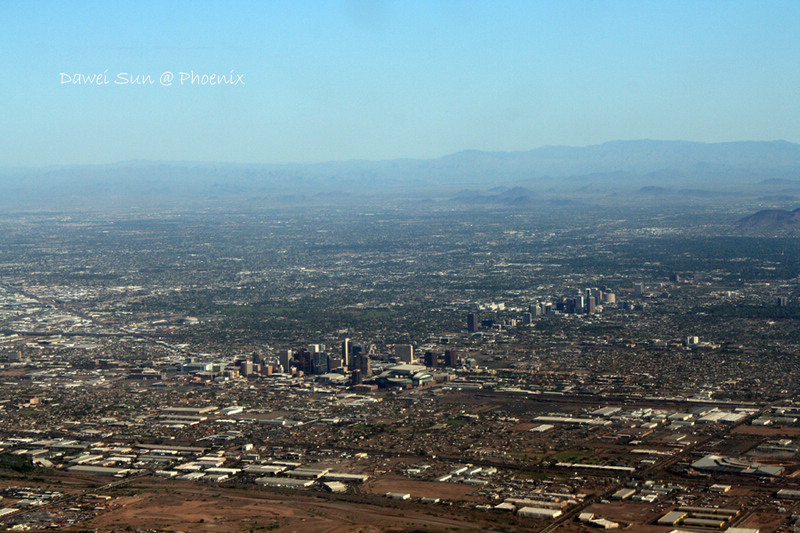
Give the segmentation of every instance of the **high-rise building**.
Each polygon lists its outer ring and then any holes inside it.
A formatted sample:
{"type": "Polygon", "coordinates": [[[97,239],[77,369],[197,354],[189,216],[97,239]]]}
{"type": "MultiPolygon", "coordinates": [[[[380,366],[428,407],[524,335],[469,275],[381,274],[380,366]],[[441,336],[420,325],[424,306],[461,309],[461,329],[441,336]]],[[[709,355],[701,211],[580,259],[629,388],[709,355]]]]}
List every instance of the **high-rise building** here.
{"type": "Polygon", "coordinates": [[[327,355],[328,365],[328,371],[332,372],[339,369],[343,368],[343,363],[342,358],[337,355],[327,355]]]}
{"type": "Polygon", "coordinates": [[[371,362],[369,358],[366,354],[361,353],[352,357],[352,362],[353,368],[350,370],[360,370],[362,377],[368,377],[372,375],[371,362]]]}
{"type": "Polygon", "coordinates": [[[437,364],[438,355],[432,351],[425,351],[425,364],[427,367],[436,368],[437,364]]]}
{"type": "Polygon", "coordinates": [[[467,328],[469,333],[476,332],[478,329],[479,320],[477,313],[469,313],[467,316],[467,328]]]}
{"type": "Polygon", "coordinates": [[[287,373],[290,371],[290,367],[292,358],[292,350],[280,350],[278,356],[279,364],[282,368],[282,372],[287,373]]]}
{"type": "Polygon", "coordinates": [[[313,360],[313,373],[318,375],[327,373],[329,369],[328,368],[328,356],[323,352],[319,352],[312,354],[313,360]]]}
{"type": "Polygon", "coordinates": [[[313,373],[313,357],[311,352],[306,349],[302,349],[301,351],[297,353],[295,357],[297,365],[298,370],[299,370],[306,374],[310,374],[313,373]]]}
{"type": "Polygon", "coordinates": [[[351,360],[352,350],[349,338],[345,338],[341,346],[341,358],[343,366],[349,369],[351,368],[351,360]]]}
{"type": "Polygon", "coordinates": [[[445,351],[445,366],[450,367],[456,367],[458,363],[457,360],[457,353],[455,349],[449,349],[445,351]]]}
{"type": "Polygon", "coordinates": [[[410,363],[414,362],[414,352],[413,345],[407,344],[399,344],[395,346],[395,355],[400,362],[406,363],[410,363]]]}

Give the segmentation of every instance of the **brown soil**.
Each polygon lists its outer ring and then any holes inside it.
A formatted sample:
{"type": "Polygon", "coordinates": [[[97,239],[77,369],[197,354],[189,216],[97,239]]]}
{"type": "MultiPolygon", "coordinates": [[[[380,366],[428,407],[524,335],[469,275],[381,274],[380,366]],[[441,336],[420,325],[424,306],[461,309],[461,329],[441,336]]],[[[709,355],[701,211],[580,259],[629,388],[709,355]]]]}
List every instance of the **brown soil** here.
{"type": "Polygon", "coordinates": [[[432,508],[429,513],[419,504],[397,504],[387,501],[387,507],[370,504],[361,504],[316,497],[311,493],[300,491],[289,495],[275,494],[259,489],[242,489],[198,486],[182,484],[164,483],[157,487],[137,487],[138,495],[115,499],[104,513],[80,524],[78,529],[96,529],[100,531],[121,531],[133,529],[152,529],[161,531],[220,532],[259,531],[348,533],[376,533],[386,531],[474,531],[482,528],[460,514],[459,509],[432,508]]]}

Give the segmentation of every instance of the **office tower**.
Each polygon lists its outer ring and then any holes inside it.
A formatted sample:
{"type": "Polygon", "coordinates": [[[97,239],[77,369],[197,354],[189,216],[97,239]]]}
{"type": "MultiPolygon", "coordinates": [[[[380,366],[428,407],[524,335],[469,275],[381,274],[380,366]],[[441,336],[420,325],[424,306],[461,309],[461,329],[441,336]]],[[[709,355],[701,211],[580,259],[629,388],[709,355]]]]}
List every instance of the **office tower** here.
{"type": "Polygon", "coordinates": [[[299,353],[297,353],[295,358],[296,360],[298,369],[307,374],[313,373],[313,360],[312,353],[306,349],[302,349],[299,353]]]}
{"type": "Polygon", "coordinates": [[[395,355],[398,359],[400,361],[404,363],[412,363],[414,360],[414,354],[413,345],[407,344],[399,344],[395,346],[395,355]]]}
{"type": "Polygon", "coordinates": [[[328,355],[327,359],[328,361],[328,371],[332,372],[339,369],[343,369],[343,363],[342,358],[337,355],[328,355]]]}
{"type": "Polygon", "coordinates": [[[469,313],[467,316],[467,328],[470,333],[478,331],[478,317],[477,313],[469,313]]]}
{"type": "Polygon", "coordinates": [[[322,352],[318,352],[313,354],[313,367],[312,369],[314,374],[324,374],[328,372],[328,355],[322,352]]]}
{"type": "Polygon", "coordinates": [[[644,284],[642,283],[638,283],[634,284],[634,295],[637,296],[643,296],[644,292],[644,284]]]}
{"type": "Polygon", "coordinates": [[[457,353],[455,349],[449,349],[445,351],[445,366],[450,367],[457,367],[457,353]]]}
{"type": "Polygon", "coordinates": [[[435,368],[437,365],[437,358],[438,360],[437,354],[431,351],[426,351],[425,356],[425,365],[428,367],[435,368]]]}
{"type": "Polygon", "coordinates": [[[352,361],[353,367],[351,370],[360,370],[362,377],[368,377],[372,375],[371,362],[369,358],[366,354],[361,353],[352,357],[352,361]]]}
{"type": "Polygon", "coordinates": [[[341,345],[341,355],[342,365],[350,370],[351,367],[351,360],[352,350],[349,338],[345,338],[341,345]]]}
{"type": "Polygon", "coordinates": [[[279,364],[282,368],[282,372],[287,373],[290,371],[290,367],[292,358],[292,350],[280,350],[278,356],[279,364]]]}

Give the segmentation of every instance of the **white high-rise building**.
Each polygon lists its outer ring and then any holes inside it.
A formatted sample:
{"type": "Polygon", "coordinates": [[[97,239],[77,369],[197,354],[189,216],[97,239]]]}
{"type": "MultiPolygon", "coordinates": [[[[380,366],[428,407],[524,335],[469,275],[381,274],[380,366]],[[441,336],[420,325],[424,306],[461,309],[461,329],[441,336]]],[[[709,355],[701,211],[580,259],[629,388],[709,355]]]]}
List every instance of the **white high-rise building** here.
{"type": "Polygon", "coordinates": [[[351,364],[351,359],[352,349],[349,337],[348,339],[346,337],[342,343],[342,354],[341,352],[342,365],[350,370],[351,364]]]}

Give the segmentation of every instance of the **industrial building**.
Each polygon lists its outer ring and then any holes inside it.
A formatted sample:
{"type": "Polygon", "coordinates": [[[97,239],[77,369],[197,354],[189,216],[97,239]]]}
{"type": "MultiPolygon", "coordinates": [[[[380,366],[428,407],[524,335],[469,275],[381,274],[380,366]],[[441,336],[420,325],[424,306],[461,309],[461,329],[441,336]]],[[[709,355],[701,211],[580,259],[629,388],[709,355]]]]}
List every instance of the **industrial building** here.
{"type": "Polygon", "coordinates": [[[755,462],[749,462],[735,459],[720,455],[710,454],[692,463],[692,468],[702,471],[720,472],[747,475],[770,476],[770,477],[779,476],[784,472],[784,468],[780,466],[770,466],[755,462]]]}

